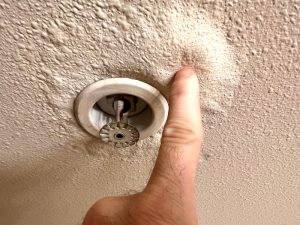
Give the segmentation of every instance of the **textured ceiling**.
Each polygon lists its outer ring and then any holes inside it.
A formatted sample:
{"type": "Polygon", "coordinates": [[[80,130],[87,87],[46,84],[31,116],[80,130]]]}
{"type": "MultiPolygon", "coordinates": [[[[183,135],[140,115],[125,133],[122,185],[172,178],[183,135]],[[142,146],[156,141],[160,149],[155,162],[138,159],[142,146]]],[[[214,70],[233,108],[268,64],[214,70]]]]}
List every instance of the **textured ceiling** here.
{"type": "Polygon", "coordinates": [[[143,1],[96,1],[80,0],[74,1],[0,0],[0,103],[0,224],[15,225],[58,225],[79,225],[88,207],[99,198],[109,195],[134,193],[144,187],[154,162],[159,144],[160,133],[141,142],[135,147],[122,150],[116,150],[109,148],[87,134],[77,125],[72,112],[73,101],[80,90],[93,81],[110,77],[133,77],[152,84],[168,96],[168,81],[181,64],[196,63],[202,87],[202,104],[205,114],[206,142],[200,162],[197,178],[197,199],[200,224],[213,225],[255,225],[297,225],[300,220],[300,206],[299,79],[300,0],[271,0],[239,1],[235,0],[143,1]]]}

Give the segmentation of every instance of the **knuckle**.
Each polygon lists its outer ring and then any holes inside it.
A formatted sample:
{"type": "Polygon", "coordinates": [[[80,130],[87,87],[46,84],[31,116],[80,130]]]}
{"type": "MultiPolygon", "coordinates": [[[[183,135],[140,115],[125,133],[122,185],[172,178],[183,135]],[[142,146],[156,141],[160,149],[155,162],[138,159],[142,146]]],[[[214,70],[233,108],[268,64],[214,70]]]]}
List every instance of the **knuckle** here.
{"type": "Polygon", "coordinates": [[[201,141],[202,143],[202,132],[198,125],[178,119],[174,120],[169,120],[165,127],[163,133],[162,141],[170,142],[174,143],[185,144],[197,142],[201,141]]]}

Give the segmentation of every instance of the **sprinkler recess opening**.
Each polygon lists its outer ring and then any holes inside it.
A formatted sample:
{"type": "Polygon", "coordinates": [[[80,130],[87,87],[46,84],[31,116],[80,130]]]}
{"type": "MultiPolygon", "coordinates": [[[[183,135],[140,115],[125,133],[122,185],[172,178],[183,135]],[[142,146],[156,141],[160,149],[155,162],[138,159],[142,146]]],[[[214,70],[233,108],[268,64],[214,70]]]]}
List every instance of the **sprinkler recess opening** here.
{"type": "MultiPolygon", "coordinates": [[[[141,81],[127,78],[112,78],[109,79],[98,81],[86,87],[76,98],[74,106],[75,115],[78,122],[88,133],[98,138],[100,137],[100,131],[103,126],[111,122],[116,121],[115,102],[120,100],[124,103],[121,113],[128,121],[124,121],[138,130],[140,139],[143,139],[156,133],[164,124],[166,120],[168,112],[168,103],[162,94],[155,88],[141,81]]],[[[123,137],[117,135],[116,138],[127,138],[123,133],[123,137]]]]}
{"type": "MultiPolygon", "coordinates": [[[[127,94],[116,94],[112,95],[109,95],[102,98],[95,103],[91,111],[91,118],[93,123],[97,126],[99,130],[106,124],[113,121],[116,121],[116,113],[114,109],[113,104],[116,99],[121,98],[124,103],[123,113],[127,115],[128,120],[128,124],[133,126],[139,130],[143,130],[150,126],[154,121],[154,117],[152,109],[146,101],[136,96],[127,94]]],[[[121,138],[122,133],[120,136],[116,138],[121,138]]]]}

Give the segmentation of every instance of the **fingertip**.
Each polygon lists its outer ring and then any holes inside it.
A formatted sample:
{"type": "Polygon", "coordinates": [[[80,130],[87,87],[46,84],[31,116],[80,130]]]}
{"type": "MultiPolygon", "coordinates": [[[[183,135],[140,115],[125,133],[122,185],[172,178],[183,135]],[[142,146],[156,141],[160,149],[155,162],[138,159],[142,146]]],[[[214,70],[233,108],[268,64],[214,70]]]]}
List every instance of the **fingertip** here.
{"type": "Polygon", "coordinates": [[[194,96],[194,98],[199,91],[198,78],[195,73],[194,69],[191,67],[184,67],[176,73],[173,79],[170,95],[170,100],[171,102],[173,98],[176,98],[183,95],[183,97],[188,99],[194,96]]]}
{"type": "Polygon", "coordinates": [[[183,68],[177,72],[176,72],[175,76],[174,81],[177,81],[182,80],[188,78],[192,76],[195,76],[195,72],[193,68],[189,66],[187,66],[183,68]]]}

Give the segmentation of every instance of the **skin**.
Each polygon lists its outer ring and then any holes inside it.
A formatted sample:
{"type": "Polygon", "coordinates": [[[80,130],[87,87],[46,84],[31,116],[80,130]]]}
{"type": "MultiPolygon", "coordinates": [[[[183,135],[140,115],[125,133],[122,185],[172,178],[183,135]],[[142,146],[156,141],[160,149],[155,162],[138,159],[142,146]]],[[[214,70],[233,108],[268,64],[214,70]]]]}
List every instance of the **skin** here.
{"type": "Polygon", "coordinates": [[[168,118],[163,133],[157,160],[151,176],[145,189],[141,192],[130,196],[112,197],[105,198],[98,201],[90,208],[85,217],[83,225],[198,225],[195,200],[195,178],[197,166],[203,140],[203,131],[199,100],[199,91],[198,80],[191,68],[184,68],[177,72],[173,81],[169,98],[170,108],[168,118]]]}

